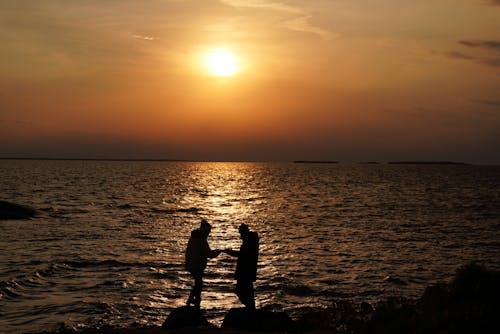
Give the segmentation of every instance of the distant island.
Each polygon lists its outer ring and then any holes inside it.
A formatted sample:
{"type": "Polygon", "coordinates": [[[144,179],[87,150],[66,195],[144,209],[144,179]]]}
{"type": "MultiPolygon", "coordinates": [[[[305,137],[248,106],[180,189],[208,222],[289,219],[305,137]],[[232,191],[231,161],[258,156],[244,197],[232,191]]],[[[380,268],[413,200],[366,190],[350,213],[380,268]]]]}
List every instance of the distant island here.
{"type": "Polygon", "coordinates": [[[392,162],[388,162],[388,164],[402,164],[431,165],[469,165],[466,163],[462,162],[442,161],[390,161],[392,162]]]}
{"type": "Polygon", "coordinates": [[[308,164],[335,164],[339,163],[339,161],[335,161],[319,160],[295,160],[297,161],[293,161],[293,163],[308,164]]]}

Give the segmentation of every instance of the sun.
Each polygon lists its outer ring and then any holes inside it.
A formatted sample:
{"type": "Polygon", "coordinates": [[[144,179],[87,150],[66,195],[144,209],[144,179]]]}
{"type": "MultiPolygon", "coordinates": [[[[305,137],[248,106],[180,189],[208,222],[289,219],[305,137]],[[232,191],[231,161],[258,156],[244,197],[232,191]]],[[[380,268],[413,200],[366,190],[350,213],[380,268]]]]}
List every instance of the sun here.
{"type": "Polygon", "coordinates": [[[211,50],[206,53],[205,58],[205,64],[207,68],[211,74],[220,77],[228,77],[233,75],[238,72],[237,59],[235,55],[229,51],[225,49],[221,48],[217,48],[211,50]]]}

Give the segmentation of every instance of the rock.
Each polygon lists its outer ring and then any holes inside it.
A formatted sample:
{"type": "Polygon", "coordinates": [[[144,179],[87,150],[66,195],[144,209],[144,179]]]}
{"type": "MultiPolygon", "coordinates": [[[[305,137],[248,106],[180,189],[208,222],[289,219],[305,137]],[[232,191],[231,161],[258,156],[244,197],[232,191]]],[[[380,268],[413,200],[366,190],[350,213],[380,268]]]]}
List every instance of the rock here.
{"type": "Polygon", "coordinates": [[[202,311],[198,308],[190,306],[184,306],[173,310],[164,322],[162,327],[166,329],[176,329],[188,327],[209,326],[210,324],[207,320],[202,311]]]}
{"type": "Polygon", "coordinates": [[[368,314],[372,312],[373,312],[373,306],[366,302],[362,302],[360,305],[360,312],[363,314],[368,314]]]}
{"type": "Polygon", "coordinates": [[[300,332],[304,332],[318,330],[327,330],[334,327],[333,325],[335,320],[335,316],[333,310],[329,309],[322,310],[314,311],[304,314],[298,321],[298,327],[300,330],[300,332]]]}
{"type": "Polygon", "coordinates": [[[284,312],[274,312],[263,310],[249,310],[245,308],[232,308],[226,315],[223,321],[222,328],[230,328],[249,331],[264,332],[268,332],[272,331],[279,332],[283,332],[292,331],[295,327],[294,321],[284,312]]]}
{"type": "Polygon", "coordinates": [[[420,299],[420,303],[423,308],[428,309],[442,309],[448,304],[450,299],[449,295],[448,286],[441,284],[432,285],[427,287],[424,292],[420,299]]]}
{"type": "Polygon", "coordinates": [[[391,283],[397,285],[408,285],[408,283],[403,280],[399,278],[390,276],[386,276],[384,279],[384,282],[391,283]]]}
{"type": "Polygon", "coordinates": [[[36,214],[36,210],[28,206],[13,203],[5,201],[0,200],[0,220],[28,219],[33,218],[36,214]]]}

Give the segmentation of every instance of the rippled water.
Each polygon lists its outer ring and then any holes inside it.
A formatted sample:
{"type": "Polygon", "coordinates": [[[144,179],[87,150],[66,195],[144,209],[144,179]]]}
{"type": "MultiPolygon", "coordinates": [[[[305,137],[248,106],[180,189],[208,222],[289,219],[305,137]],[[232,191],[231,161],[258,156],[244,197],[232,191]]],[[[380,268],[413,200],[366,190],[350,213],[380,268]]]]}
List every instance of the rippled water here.
{"type": "MultiPolygon", "coordinates": [[[[61,324],[78,327],[95,327],[105,324],[120,327],[147,324],[161,324],[170,310],[185,303],[191,284],[189,276],[183,269],[183,255],[190,231],[198,226],[200,218],[207,218],[214,226],[209,241],[213,248],[238,248],[240,243],[237,226],[244,221],[259,233],[261,242],[256,297],[257,306],[299,314],[309,307],[324,307],[341,300],[374,302],[389,295],[418,297],[430,283],[449,280],[458,267],[474,259],[493,268],[500,268],[500,167],[482,166],[325,165],[317,164],[118,162],[90,161],[8,161],[0,161],[0,199],[33,206],[40,211],[39,217],[25,221],[0,221],[0,327],[4,333],[31,332],[53,329],[61,324]]],[[[233,292],[235,259],[222,254],[208,264],[202,305],[211,321],[218,324],[229,308],[241,306],[233,292]]]]}

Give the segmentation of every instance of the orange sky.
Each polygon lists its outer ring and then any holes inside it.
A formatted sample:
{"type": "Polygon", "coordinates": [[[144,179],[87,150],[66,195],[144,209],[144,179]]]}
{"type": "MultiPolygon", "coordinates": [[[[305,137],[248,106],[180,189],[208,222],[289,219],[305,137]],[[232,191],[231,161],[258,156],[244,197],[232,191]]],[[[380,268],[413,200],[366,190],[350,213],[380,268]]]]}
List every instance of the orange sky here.
{"type": "Polygon", "coordinates": [[[267,160],[326,159],[347,161],[388,160],[455,160],[482,163],[500,163],[500,0],[379,0],[375,1],[343,0],[262,1],[258,0],[184,1],[128,1],[8,0],[0,2],[0,157],[170,158],[212,160],[267,160]],[[227,78],[214,77],[203,65],[204,55],[214,47],[224,47],[238,58],[239,72],[227,78]]]}

